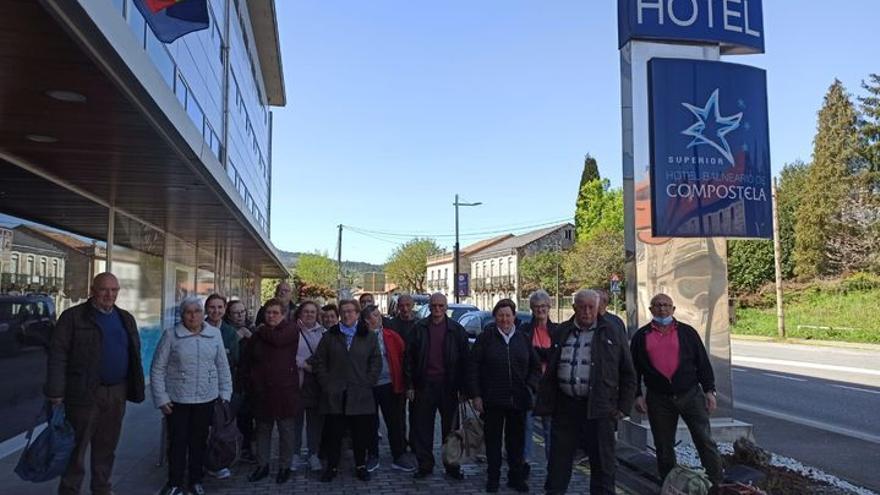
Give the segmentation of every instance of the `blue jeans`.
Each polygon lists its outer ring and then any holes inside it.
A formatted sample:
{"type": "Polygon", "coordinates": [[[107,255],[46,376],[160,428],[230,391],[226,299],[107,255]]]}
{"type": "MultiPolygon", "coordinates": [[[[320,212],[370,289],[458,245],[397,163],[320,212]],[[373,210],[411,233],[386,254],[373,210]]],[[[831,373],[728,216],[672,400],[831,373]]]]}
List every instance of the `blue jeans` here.
{"type": "Polygon", "coordinates": [[[532,415],[532,411],[528,411],[526,416],[524,460],[528,463],[532,462],[533,436],[535,422],[541,430],[541,435],[544,441],[545,461],[549,459],[550,453],[550,444],[551,420],[550,416],[536,417],[532,415]]]}

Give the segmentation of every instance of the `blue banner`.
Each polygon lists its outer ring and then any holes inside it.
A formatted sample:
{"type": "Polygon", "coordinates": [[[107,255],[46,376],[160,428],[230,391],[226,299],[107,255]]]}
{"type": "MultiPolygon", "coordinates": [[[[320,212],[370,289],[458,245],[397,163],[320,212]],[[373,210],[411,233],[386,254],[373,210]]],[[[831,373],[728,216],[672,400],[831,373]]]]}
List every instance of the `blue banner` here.
{"type": "Polygon", "coordinates": [[[764,53],[763,13],[761,0],[618,0],[618,25],[619,47],[634,39],[712,43],[721,45],[722,53],[733,54],[764,53]]]}
{"type": "Polygon", "coordinates": [[[709,61],[655,58],[649,62],[652,234],[658,237],[727,237],[772,238],[772,208],[766,78],[765,71],[749,66],[709,61]]]}
{"type": "Polygon", "coordinates": [[[465,273],[459,273],[456,282],[456,294],[460,297],[467,297],[469,294],[469,274],[465,273]]]}

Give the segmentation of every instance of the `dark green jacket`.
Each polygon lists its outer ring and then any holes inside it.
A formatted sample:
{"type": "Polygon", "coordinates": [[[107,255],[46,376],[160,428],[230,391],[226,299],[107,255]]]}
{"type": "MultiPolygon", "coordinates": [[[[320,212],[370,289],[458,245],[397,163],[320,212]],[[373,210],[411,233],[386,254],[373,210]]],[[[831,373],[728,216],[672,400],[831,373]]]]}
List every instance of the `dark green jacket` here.
{"type": "Polygon", "coordinates": [[[368,330],[365,325],[358,324],[358,329],[352,341],[350,349],[346,349],[346,340],[337,324],[325,333],[310,361],[321,390],[319,405],[319,413],[326,414],[364,415],[377,413],[372,390],[382,370],[381,355],[376,334],[368,330]]]}
{"type": "MultiPolygon", "coordinates": [[[[49,347],[47,379],[44,392],[48,398],[63,397],[66,404],[89,405],[94,403],[96,390],[100,384],[100,362],[103,334],[96,321],[96,309],[90,300],[68,309],[61,314],[52,333],[49,347]]],[[[131,314],[115,306],[121,318],[128,336],[129,368],[127,378],[127,400],[138,404],[145,399],[145,389],[140,347],[140,339],[135,320],[131,314]]]]}

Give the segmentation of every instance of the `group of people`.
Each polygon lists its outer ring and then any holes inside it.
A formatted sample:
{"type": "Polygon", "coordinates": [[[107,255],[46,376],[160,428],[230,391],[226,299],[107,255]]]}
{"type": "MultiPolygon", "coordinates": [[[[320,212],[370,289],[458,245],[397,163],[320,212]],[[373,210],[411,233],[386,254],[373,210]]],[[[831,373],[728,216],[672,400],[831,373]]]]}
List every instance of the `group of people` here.
{"type": "MultiPolygon", "coordinates": [[[[528,492],[533,454],[533,429],[541,429],[547,463],[546,494],[566,493],[578,448],[589,457],[591,493],[615,493],[615,448],[617,423],[634,409],[649,417],[661,477],[675,467],[674,443],[679,416],[687,423],[706,471],[716,486],[722,479],[721,460],[710,433],[709,416],[716,406],[714,379],[706,351],[696,329],[675,319],[672,299],[660,293],[651,300],[652,321],[630,336],[621,320],[607,311],[607,292],[582,289],[574,295],[574,317],[560,325],[549,320],[550,298],[542,289],[530,294],[531,322],[519,323],[514,301],[502,298],[493,308],[494,321],[471,343],[462,325],[447,316],[447,299],[440,293],[430,296],[428,318],[416,319],[411,295],[400,295],[394,317],[384,316],[369,294],[323,306],[309,300],[293,304],[290,284],[282,282],[249,326],[245,305],[214,294],[205,299],[185,298],[180,305],[180,323],[164,332],[154,354],[150,374],[152,399],[167,419],[169,479],[164,494],[205,493],[203,481],[212,413],[218,402],[236,412],[238,427],[244,437],[241,459],[257,464],[247,479],[255,483],[270,476],[273,430],[279,437],[276,483],[286,483],[296,470],[320,471],[320,480],[328,483],[337,476],[345,438],[350,439],[355,477],[366,482],[379,466],[380,412],[392,458],[391,468],[425,479],[434,471],[434,427],[439,413],[442,439],[453,430],[461,403],[467,400],[483,420],[487,470],[486,492],[499,491],[504,446],[507,464],[507,486],[518,492],[528,492]]],[[[119,286],[114,275],[105,272],[94,279],[90,301],[63,312],[51,342],[46,395],[55,403],[65,402],[78,444],[58,492],[78,493],[83,480],[85,449],[92,445],[92,493],[109,493],[114,450],[118,441],[126,401],[144,401],[144,385],[137,328],[131,315],[114,305],[119,286]]],[[[443,465],[447,478],[464,480],[460,465],[443,465]]],[[[220,478],[229,476],[228,468],[209,472],[220,478]]]]}

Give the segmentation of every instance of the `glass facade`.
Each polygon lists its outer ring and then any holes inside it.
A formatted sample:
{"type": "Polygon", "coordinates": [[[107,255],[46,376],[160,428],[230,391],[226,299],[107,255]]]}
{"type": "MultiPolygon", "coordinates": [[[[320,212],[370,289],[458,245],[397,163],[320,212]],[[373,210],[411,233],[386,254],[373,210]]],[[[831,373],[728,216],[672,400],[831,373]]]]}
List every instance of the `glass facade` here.
{"type": "Polygon", "coordinates": [[[116,8],[125,18],[135,39],[148,54],[152,62],[176,97],[216,158],[222,163],[244,206],[254,217],[262,230],[268,234],[270,171],[269,154],[271,123],[269,106],[259,83],[259,65],[245,2],[234,0],[209,0],[210,27],[206,30],[197,31],[166,45],[158,41],[131,0],[113,2],[116,8]],[[228,86],[224,89],[225,62],[224,51],[229,59],[228,86]],[[228,122],[223,119],[224,103],[228,111],[228,122]]]}

